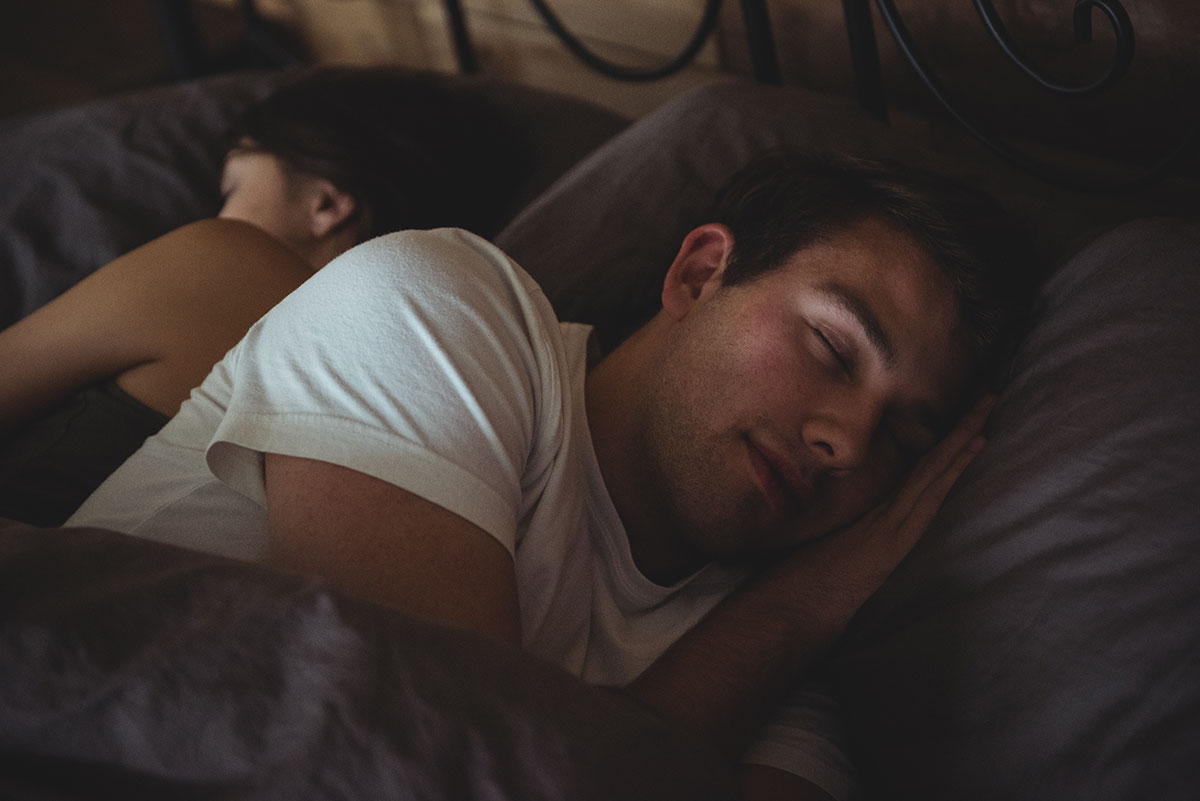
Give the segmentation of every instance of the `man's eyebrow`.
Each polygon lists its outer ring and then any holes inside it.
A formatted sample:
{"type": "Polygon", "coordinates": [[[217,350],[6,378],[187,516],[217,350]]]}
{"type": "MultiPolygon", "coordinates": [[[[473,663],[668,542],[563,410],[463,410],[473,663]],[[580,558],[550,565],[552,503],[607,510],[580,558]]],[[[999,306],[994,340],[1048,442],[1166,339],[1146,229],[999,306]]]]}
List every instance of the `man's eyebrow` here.
{"type": "Polygon", "coordinates": [[[872,348],[876,351],[887,368],[894,369],[897,363],[896,353],[891,338],[880,323],[874,312],[859,295],[837,283],[831,282],[818,287],[821,293],[852,316],[862,328],[872,348]]]}

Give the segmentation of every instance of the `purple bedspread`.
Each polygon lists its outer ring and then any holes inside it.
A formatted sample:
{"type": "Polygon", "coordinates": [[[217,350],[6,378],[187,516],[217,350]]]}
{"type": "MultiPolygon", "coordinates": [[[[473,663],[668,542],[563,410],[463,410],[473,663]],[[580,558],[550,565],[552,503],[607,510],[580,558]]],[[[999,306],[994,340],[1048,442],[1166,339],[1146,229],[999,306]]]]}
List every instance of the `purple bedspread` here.
{"type": "Polygon", "coordinates": [[[704,747],[617,692],[594,687],[504,644],[343,598],[318,581],[96,530],[42,529],[9,523],[0,527],[0,797],[7,799],[368,799],[714,799],[727,797],[727,773],[704,747]]]}

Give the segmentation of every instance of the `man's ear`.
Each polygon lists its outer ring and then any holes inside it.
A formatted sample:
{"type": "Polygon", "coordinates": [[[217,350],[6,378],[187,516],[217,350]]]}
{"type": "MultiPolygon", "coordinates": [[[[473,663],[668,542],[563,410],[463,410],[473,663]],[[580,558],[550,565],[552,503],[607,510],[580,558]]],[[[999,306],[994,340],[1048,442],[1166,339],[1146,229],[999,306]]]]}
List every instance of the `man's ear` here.
{"type": "Polygon", "coordinates": [[[353,195],[340,189],[328,180],[313,178],[309,192],[309,214],[310,232],[316,239],[321,239],[338,230],[356,214],[357,202],[353,195]]]}
{"type": "Polygon", "coordinates": [[[662,296],[663,310],[678,320],[686,315],[696,302],[720,286],[734,243],[733,234],[727,226],[717,223],[709,223],[692,230],[685,238],[665,278],[662,296]]]}

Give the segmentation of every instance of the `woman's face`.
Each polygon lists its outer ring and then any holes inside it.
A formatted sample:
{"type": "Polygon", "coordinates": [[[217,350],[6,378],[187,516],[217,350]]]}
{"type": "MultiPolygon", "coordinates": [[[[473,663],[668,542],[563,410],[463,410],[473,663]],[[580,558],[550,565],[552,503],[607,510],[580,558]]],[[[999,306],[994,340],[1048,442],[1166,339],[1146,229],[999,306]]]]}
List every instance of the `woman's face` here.
{"type": "Polygon", "coordinates": [[[310,234],[308,199],[292,170],[278,156],[251,149],[235,148],[227,155],[220,186],[224,203],[217,217],[241,220],[253,224],[297,250],[303,251],[310,234]]]}

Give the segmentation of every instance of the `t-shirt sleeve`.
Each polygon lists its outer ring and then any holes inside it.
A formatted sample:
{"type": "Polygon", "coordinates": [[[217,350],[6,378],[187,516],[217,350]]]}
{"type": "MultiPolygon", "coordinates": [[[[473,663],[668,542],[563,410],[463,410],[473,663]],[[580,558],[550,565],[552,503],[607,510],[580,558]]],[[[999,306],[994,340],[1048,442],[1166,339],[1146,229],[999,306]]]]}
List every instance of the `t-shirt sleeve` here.
{"type": "Polygon", "coordinates": [[[364,243],[337,258],[261,319],[226,359],[232,386],[229,404],[206,453],[213,475],[238,492],[265,506],[263,454],[274,453],[320,460],[360,471],[408,490],[459,515],[489,532],[512,552],[521,499],[521,477],[539,421],[556,390],[551,311],[533,281],[489,243],[456,229],[395,233],[364,243]]]}
{"type": "Polygon", "coordinates": [[[855,769],[846,755],[844,722],[838,702],[821,685],[805,684],[793,688],[786,700],[776,711],[743,757],[743,762],[777,768],[804,778],[820,787],[837,801],[852,801],[860,796],[855,769]]]}

